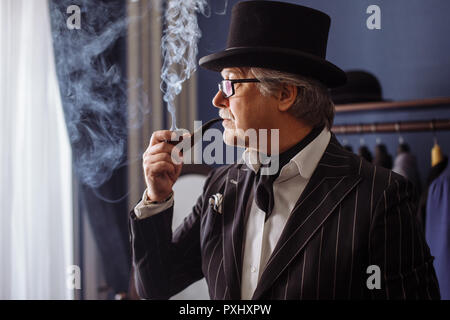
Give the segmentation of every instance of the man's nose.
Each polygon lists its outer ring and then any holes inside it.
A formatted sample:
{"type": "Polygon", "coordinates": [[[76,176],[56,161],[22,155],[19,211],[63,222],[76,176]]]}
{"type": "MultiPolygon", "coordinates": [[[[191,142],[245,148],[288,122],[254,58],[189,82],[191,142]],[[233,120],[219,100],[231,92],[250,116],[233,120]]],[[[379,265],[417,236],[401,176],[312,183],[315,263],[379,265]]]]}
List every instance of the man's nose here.
{"type": "Polygon", "coordinates": [[[220,108],[227,108],[228,106],[228,99],[223,97],[223,95],[221,91],[219,89],[218,91],[214,97],[212,101],[212,103],[215,107],[220,108]]]}

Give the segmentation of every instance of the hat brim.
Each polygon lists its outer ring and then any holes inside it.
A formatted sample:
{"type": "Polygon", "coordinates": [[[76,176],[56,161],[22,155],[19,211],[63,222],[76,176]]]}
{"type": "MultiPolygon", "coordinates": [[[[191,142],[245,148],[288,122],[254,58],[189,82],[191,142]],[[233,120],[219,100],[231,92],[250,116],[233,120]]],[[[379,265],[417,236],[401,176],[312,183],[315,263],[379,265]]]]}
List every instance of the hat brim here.
{"type": "Polygon", "coordinates": [[[300,51],[281,48],[265,47],[237,47],[235,48],[229,48],[223,51],[202,57],[199,61],[199,65],[206,69],[219,72],[224,68],[237,67],[254,67],[267,68],[296,74],[315,79],[321,82],[330,88],[340,86],[346,83],[347,78],[345,72],[333,64],[316,56],[300,51]]]}

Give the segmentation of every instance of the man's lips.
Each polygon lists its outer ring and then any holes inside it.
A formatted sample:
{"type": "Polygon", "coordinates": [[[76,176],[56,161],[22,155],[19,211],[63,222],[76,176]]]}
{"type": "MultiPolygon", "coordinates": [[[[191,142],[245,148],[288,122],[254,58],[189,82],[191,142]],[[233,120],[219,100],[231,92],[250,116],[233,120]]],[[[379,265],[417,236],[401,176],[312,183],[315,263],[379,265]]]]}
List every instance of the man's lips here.
{"type": "Polygon", "coordinates": [[[224,127],[225,128],[230,128],[234,126],[232,126],[234,122],[234,121],[230,119],[224,118],[223,119],[222,124],[224,127]]]}

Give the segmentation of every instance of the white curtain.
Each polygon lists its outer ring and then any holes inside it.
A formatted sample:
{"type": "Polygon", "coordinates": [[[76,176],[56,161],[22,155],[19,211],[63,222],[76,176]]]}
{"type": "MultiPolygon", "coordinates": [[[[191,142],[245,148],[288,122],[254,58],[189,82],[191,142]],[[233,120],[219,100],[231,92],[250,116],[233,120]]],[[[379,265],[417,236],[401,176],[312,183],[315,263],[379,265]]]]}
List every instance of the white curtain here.
{"type": "Polygon", "coordinates": [[[64,120],[55,70],[49,19],[48,4],[46,0],[0,0],[0,178],[0,299],[73,299],[73,292],[67,284],[67,270],[73,261],[71,153],[64,120]]]}

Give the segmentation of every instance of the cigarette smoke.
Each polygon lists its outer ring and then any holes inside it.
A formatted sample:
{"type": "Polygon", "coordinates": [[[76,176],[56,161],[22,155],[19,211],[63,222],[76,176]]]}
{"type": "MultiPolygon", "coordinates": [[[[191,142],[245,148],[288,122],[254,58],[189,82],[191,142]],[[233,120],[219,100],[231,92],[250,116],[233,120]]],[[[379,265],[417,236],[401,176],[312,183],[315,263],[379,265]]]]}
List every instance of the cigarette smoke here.
{"type": "MultiPolygon", "coordinates": [[[[126,8],[118,1],[87,1],[60,0],[49,2],[52,25],[52,32],[55,54],[55,60],[69,137],[72,147],[72,156],[74,169],[81,182],[92,187],[99,187],[112,176],[113,171],[125,162],[127,137],[127,97],[126,90],[127,86],[125,72],[119,65],[111,62],[108,54],[126,34],[127,29],[126,8]],[[68,16],[66,12],[67,7],[74,4],[78,5],[81,10],[81,30],[71,30],[67,28],[66,23],[68,16]]],[[[148,106],[142,106],[141,110],[146,110],[148,106]]]]}
{"type": "MultiPolygon", "coordinates": [[[[130,123],[127,118],[132,118],[132,127],[138,127],[143,114],[150,112],[147,96],[137,100],[142,104],[131,109],[138,110],[138,114],[128,115],[127,87],[128,83],[125,70],[109,54],[120,41],[125,41],[130,18],[127,18],[126,7],[123,1],[99,0],[51,0],[49,3],[55,55],[55,60],[69,137],[72,147],[72,156],[74,169],[81,182],[96,189],[111,177],[115,169],[127,164],[127,136],[130,123]],[[68,15],[65,10],[72,5],[78,5],[81,10],[81,30],[68,30],[66,22],[68,15]]],[[[165,28],[163,32],[162,45],[163,66],[161,72],[161,88],[164,93],[164,99],[172,116],[172,129],[176,128],[175,109],[173,103],[175,96],[181,92],[183,82],[188,79],[196,69],[197,57],[197,43],[201,35],[197,20],[197,13],[210,17],[211,10],[207,0],[169,0],[165,9],[165,28]]],[[[224,1],[223,11],[214,13],[221,14],[226,13],[227,1],[224,1]]],[[[120,58],[125,61],[126,53],[120,58]]],[[[136,84],[139,88],[142,81],[136,84]]],[[[136,155],[136,159],[140,159],[140,155],[136,155]]],[[[150,7],[153,1],[149,1],[150,7]]]]}
{"type": "Polygon", "coordinates": [[[163,34],[161,48],[162,46],[163,64],[161,74],[162,83],[161,88],[164,93],[163,99],[166,103],[172,118],[171,130],[176,130],[176,119],[174,102],[175,96],[181,92],[183,82],[190,78],[191,74],[196,70],[196,58],[198,50],[197,45],[199,39],[201,35],[197,20],[197,11],[208,17],[210,16],[210,8],[206,0],[168,0],[165,15],[165,19],[166,27],[163,34]]]}

